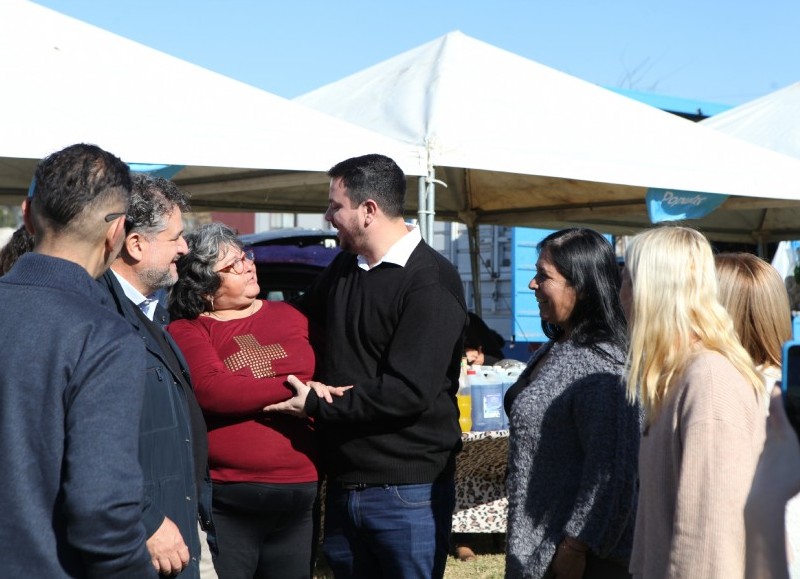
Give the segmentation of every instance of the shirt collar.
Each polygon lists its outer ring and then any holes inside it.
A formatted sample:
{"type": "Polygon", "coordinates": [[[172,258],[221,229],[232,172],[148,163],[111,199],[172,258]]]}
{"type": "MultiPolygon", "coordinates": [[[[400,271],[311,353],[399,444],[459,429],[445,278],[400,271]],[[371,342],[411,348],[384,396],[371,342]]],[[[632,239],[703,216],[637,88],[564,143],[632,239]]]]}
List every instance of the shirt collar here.
{"type": "Polygon", "coordinates": [[[154,315],[158,300],[154,298],[149,298],[140,293],[137,289],[124,278],[111,268],[111,271],[115,276],[127,298],[132,302],[153,322],[154,315]]]}
{"type": "Polygon", "coordinates": [[[362,255],[357,255],[357,262],[359,267],[367,271],[376,267],[384,262],[398,265],[404,267],[417,245],[422,241],[420,229],[416,225],[405,224],[409,232],[395,242],[381,259],[371,267],[362,255]]]}

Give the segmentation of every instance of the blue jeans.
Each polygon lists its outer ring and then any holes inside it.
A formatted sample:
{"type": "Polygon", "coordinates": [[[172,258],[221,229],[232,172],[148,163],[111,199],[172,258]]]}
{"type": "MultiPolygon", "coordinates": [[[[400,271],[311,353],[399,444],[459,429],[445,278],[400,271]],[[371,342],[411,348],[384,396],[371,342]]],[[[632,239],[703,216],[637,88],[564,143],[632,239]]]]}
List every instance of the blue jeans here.
{"type": "Polygon", "coordinates": [[[336,483],[330,483],[327,489],[323,551],[336,579],[439,579],[443,576],[447,557],[455,498],[454,482],[452,476],[445,480],[431,484],[393,485],[372,486],[353,490],[347,489],[336,483]]]}

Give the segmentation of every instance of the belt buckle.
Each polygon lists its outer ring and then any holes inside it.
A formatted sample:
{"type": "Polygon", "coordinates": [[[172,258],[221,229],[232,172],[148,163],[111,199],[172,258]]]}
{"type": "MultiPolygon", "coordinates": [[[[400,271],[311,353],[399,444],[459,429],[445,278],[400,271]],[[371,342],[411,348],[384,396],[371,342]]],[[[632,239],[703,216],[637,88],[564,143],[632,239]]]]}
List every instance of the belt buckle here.
{"type": "Polygon", "coordinates": [[[352,491],[353,490],[360,491],[365,489],[370,485],[363,483],[342,483],[341,486],[344,490],[352,491]]]}

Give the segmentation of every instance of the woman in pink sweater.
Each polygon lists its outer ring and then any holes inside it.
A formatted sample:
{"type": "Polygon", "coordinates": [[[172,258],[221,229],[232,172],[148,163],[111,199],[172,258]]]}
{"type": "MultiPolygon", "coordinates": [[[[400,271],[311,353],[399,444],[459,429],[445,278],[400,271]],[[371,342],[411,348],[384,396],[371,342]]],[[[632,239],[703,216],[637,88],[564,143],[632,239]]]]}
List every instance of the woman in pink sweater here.
{"type": "Polygon", "coordinates": [[[640,400],[645,410],[645,428],[640,446],[639,465],[640,489],[630,570],[635,578],[728,579],[745,577],[745,534],[743,509],[764,439],[765,414],[763,382],[737,337],[730,317],[718,301],[714,262],[709,242],[697,231],[683,227],[661,227],[639,234],[632,239],[626,253],[626,282],[632,294],[630,350],[628,356],[628,396],[640,400]]]}

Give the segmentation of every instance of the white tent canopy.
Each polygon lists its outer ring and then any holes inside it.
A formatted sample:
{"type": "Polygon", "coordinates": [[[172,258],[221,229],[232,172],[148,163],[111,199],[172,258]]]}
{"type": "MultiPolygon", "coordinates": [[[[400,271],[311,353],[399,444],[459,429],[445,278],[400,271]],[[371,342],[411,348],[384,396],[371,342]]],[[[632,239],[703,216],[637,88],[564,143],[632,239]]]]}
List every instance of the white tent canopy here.
{"type": "Polygon", "coordinates": [[[419,149],[199,67],[27,1],[3,0],[0,4],[0,74],[4,86],[0,116],[0,202],[16,202],[27,189],[37,159],[74,142],[93,142],[130,162],[186,166],[175,178],[193,194],[193,205],[270,210],[317,211],[326,207],[327,195],[326,170],[341,159],[377,151],[391,156],[411,175],[425,174],[419,149]]]}
{"type": "Polygon", "coordinates": [[[704,120],[701,124],[751,143],[800,159],[800,82],[799,82],[704,120]]]}
{"type": "MultiPolygon", "coordinates": [[[[764,147],[800,160],[800,82],[791,85],[702,121],[702,125],[732,136],[752,144],[764,147]]],[[[800,238],[798,227],[800,223],[800,206],[765,208],[761,211],[762,228],[766,230],[792,232],[793,235],[783,235],[784,238],[800,238]]]]}
{"type": "MultiPolygon", "coordinates": [[[[748,142],[800,159],[800,82],[794,84],[744,104],[702,121],[703,125],[736,137],[748,142]]],[[[800,208],[764,209],[764,223],[773,228],[784,229],[800,222],[800,208]]],[[[793,247],[793,242],[784,240],[780,243],[772,263],[784,278],[792,276],[797,262],[797,255],[793,247]]],[[[795,306],[797,298],[796,284],[791,284],[795,290],[791,296],[795,306]]]]}
{"type": "Polygon", "coordinates": [[[774,233],[763,230],[758,213],[763,206],[788,206],[800,201],[800,162],[748,144],[466,36],[459,32],[454,32],[297,98],[298,102],[425,149],[427,161],[448,188],[436,187],[436,215],[460,221],[552,227],[587,225],[613,233],[628,233],[649,225],[644,200],[648,187],[733,195],[720,209],[697,224],[716,238],[752,241],[774,233]]]}

